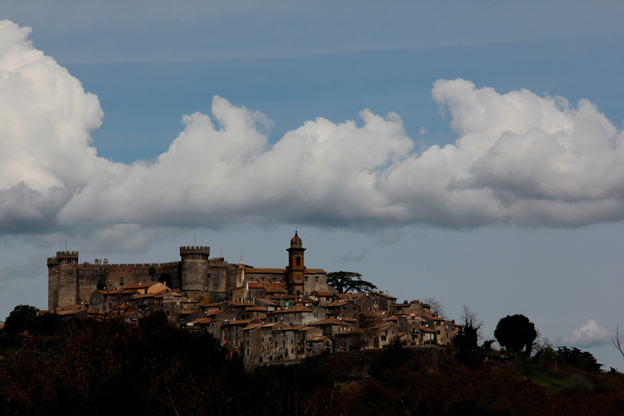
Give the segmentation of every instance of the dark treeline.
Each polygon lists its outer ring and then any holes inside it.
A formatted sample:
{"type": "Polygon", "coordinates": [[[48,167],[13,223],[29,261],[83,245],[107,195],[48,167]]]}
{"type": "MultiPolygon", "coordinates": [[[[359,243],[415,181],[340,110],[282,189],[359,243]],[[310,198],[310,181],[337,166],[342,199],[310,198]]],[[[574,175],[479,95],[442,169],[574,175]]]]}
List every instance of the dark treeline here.
{"type": "Polygon", "coordinates": [[[277,365],[245,370],[237,356],[230,357],[210,335],[192,334],[167,325],[164,315],[155,314],[143,319],[137,327],[113,321],[75,320],[63,322],[47,316],[48,323],[33,322],[29,334],[3,334],[0,338],[0,414],[5,415],[183,415],[452,415],[621,415],[624,408],[624,383],[619,373],[603,373],[594,368],[574,367],[583,358],[568,350],[561,352],[569,359],[557,361],[558,353],[542,354],[529,358],[522,354],[505,362],[493,361],[467,365],[457,360],[452,351],[432,348],[407,349],[395,342],[383,350],[321,356],[290,366],[277,365]]]}

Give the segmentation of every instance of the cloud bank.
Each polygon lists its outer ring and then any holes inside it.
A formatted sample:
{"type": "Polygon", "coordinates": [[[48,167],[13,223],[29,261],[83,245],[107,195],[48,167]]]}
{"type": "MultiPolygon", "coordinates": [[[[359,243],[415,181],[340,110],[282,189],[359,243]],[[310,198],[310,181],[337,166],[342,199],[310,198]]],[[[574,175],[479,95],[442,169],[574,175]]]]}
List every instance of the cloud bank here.
{"type": "Polygon", "coordinates": [[[603,345],[611,343],[612,339],[612,335],[607,329],[603,327],[596,321],[590,318],[586,323],[579,328],[573,330],[571,334],[564,336],[561,340],[563,344],[584,348],[603,345]]]}
{"type": "Polygon", "coordinates": [[[569,227],[624,219],[624,157],[623,134],[591,103],[582,99],[575,108],[559,97],[540,97],[526,90],[500,94],[490,88],[478,88],[468,80],[437,80],[431,94],[441,111],[447,113],[458,138],[456,143],[415,152],[415,142],[406,134],[399,114],[380,116],[366,109],[359,114],[360,120],[335,123],[323,118],[308,121],[270,146],[265,130],[270,121],[265,115],[234,105],[215,95],[210,114],[195,113],[183,117],[184,130],[155,161],[137,161],[129,166],[98,157],[89,135],[102,124],[103,113],[97,97],[84,91],[80,82],[54,60],[33,47],[28,38],[30,30],[5,20],[0,23],[0,234],[47,233],[62,230],[92,230],[109,235],[155,226],[219,227],[244,222],[264,224],[287,223],[347,227],[391,227],[419,223],[459,229],[495,224],[524,226],[569,227]]]}

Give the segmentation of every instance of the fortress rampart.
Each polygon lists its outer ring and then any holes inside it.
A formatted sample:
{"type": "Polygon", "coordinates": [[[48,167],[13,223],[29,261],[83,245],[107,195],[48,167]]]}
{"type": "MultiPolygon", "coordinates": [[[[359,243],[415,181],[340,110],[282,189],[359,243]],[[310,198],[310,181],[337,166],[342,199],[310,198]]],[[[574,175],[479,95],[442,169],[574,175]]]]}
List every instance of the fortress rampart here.
{"type": "Polygon", "coordinates": [[[48,309],[52,310],[68,305],[84,303],[95,290],[104,288],[108,290],[126,287],[133,284],[157,281],[166,283],[169,288],[189,292],[189,296],[197,297],[212,301],[228,300],[228,293],[234,288],[236,275],[235,266],[225,262],[221,258],[209,260],[210,246],[182,246],[180,250],[181,261],[154,263],[109,264],[107,260],[96,260],[92,263],[85,262],[78,265],[79,253],[76,251],[58,251],[55,257],[47,259],[49,277],[48,298],[48,309]]]}

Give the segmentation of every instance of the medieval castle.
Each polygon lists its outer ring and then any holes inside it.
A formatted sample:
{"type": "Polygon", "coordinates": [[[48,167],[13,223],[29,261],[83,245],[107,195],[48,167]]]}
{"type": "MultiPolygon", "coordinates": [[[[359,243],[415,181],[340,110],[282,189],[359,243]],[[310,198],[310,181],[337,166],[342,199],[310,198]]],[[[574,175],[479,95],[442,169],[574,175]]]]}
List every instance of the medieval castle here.
{"type": "Polygon", "coordinates": [[[241,264],[237,265],[225,262],[223,258],[209,258],[211,247],[199,246],[180,247],[180,261],[164,263],[126,264],[109,264],[106,259],[78,264],[79,255],[78,251],[59,251],[54,258],[48,258],[48,309],[52,311],[62,307],[87,303],[93,291],[121,289],[140,283],[162,282],[170,289],[179,289],[189,297],[205,304],[235,299],[239,301],[248,300],[251,293],[268,290],[271,294],[282,292],[295,295],[328,290],[326,272],[321,269],[306,269],[304,261],[304,250],[301,239],[296,232],[287,250],[289,259],[287,267],[266,269],[248,268],[241,264]]]}
{"type": "Polygon", "coordinates": [[[461,330],[460,326],[433,313],[429,305],[416,300],[397,303],[396,298],[383,292],[353,293],[339,293],[327,283],[327,274],[323,269],[306,269],[302,241],[296,231],[288,249],[288,265],[284,268],[258,268],[225,262],[223,258],[210,258],[210,247],[180,247],[180,261],[150,264],[109,264],[107,260],[79,263],[78,251],[58,251],[55,258],[48,258],[49,281],[48,310],[64,318],[117,319],[136,324],[143,317],[158,311],[164,313],[170,323],[189,330],[211,333],[226,349],[238,352],[248,366],[273,361],[296,360],[327,351],[346,351],[356,349],[381,348],[396,338],[408,346],[450,345],[452,337],[461,330]]]}

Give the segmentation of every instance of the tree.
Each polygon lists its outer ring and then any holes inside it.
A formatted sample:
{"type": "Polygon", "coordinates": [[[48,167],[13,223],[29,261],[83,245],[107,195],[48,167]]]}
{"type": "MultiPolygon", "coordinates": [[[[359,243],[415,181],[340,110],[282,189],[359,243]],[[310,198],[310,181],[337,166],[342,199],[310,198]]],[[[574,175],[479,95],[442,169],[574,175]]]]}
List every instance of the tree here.
{"type": "Polygon", "coordinates": [[[27,305],[17,305],[9,315],[6,320],[4,329],[7,333],[14,334],[21,333],[27,330],[30,330],[34,323],[39,309],[33,306],[27,305]]]}
{"type": "Polygon", "coordinates": [[[462,350],[474,349],[478,347],[478,341],[480,337],[479,331],[483,323],[477,319],[477,313],[471,310],[471,308],[467,305],[463,306],[464,311],[460,319],[463,321],[462,329],[462,333],[454,337],[453,342],[456,347],[462,350]]]}
{"type": "Polygon", "coordinates": [[[341,271],[337,272],[332,272],[327,274],[327,283],[336,289],[338,293],[358,292],[359,293],[376,290],[377,286],[370,282],[363,280],[360,273],[341,271]]]}
{"type": "Polygon", "coordinates": [[[526,317],[520,314],[511,316],[507,316],[501,319],[497,325],[494,335],[501,346],[508,349],[521,351],[523,348],[526,355],[530,356],[537,334],[534,324],[526,317]]]}
{"type": "Polygon", "coordinates": [[[443,305],[437,300],[433,297],[423,299],[424,303],[429,305],[430,307],[430,311],[434,313],[438,316],[442,318],[446,319],[445,311],[443,305]]]}

